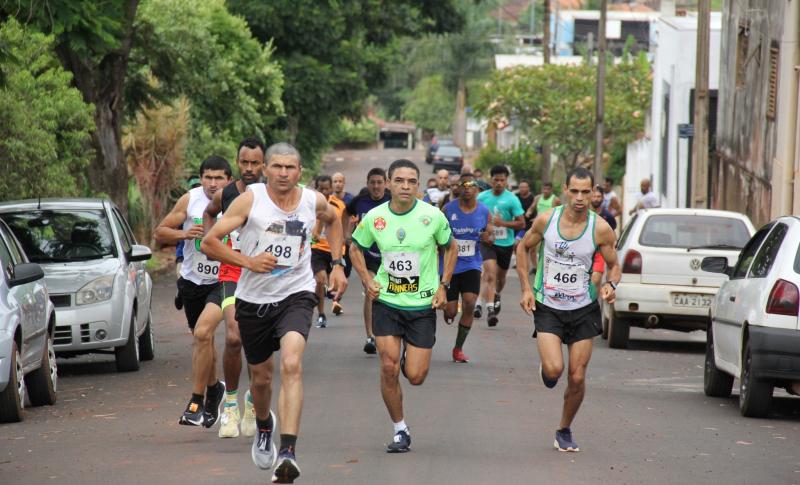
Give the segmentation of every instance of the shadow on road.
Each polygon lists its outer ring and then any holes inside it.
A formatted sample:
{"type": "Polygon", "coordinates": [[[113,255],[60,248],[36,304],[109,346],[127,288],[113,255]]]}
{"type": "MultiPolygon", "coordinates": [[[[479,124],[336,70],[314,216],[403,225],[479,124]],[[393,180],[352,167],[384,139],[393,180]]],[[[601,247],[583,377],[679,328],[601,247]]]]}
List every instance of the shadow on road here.
{"type": "Polygon", "coordinates": [[[630,339],[628,346],[628,350],[633,351],[646,351],[691,354],[703,354],[705,351],[705,342],[670,341],[650,340],[638,340],[630,339]]]}
{"type": "Polygon", "coordinates": [[[112,374],[118,373],[115,363],[113,359],[109,361],[82,358],[78,360],[66,359],[58,359],[58,373],[59,377],[112,374]]]}

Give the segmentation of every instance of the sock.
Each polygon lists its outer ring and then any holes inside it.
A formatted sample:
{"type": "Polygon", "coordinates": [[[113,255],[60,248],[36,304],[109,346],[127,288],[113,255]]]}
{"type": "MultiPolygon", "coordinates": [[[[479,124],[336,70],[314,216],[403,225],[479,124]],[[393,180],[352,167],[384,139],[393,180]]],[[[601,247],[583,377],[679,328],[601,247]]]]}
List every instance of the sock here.
{"type": "Polygon", "coordinates": [[[201,394],[194,394],[193,392],[190,402],[191,402],[203,405],[204,396],[201,394]]]}
{"type": "Polygon", "coordinates": [[[486,305],[487,313],[495,312],[494,311],[494,304],[492,303],[486,305]]]}
{"type": "Polygon", "coordinates": [[[455,347],[461,349],[467,337],[467,336],[471,329],[471,327],[467,327],[463,325],[459,324],[458,329],[457,337],[455,347]]]}
{"type": "Polygon", "coordinates": [[[297,437],[296,435],[282,434],[280,436],[280,442],[279,453],[282,453],[286,451],[292,452],[293,454],[296,446],[297,437]]]}
{"type": "Polygon", "coordinates": [[[226,391],[225,407],[238,407],[238,390],[235,389],[230,391],[226,391]]]}
{"type": "Polygon", "coordinates": [[[257,428],[261,430],[267,430],[271,431],[273,426],[272,417],[271,413],[269,413],[267,418],[266,420],[262,420],[257,417],[256,416],[256,420],[257,428]]]}
{"type": "Polygon", "coordinates": [[[400,420],[399,422],[393,423],[394,429],[395,434],[401,431],[406,430],[407,430],[407,426],[404,420],[400,420]]]}

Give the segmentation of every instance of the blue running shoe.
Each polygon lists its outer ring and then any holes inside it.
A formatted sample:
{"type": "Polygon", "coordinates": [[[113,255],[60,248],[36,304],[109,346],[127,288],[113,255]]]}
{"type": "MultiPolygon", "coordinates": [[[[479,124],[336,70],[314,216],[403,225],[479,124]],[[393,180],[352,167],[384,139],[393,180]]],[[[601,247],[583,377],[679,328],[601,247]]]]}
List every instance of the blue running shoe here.
{"type": "Polygon", "coordinates": [[[278,457],[278,463],[273,473],[272,479],[272,483],[294,483],[294,480],[300,476],[300,469],[297,463],[294,451],[292,447],[281,451],[278,457]]]}
{"type": "Polygon", "coordinates": [[[577,444],[573,439],[570,428],[563,428],[556,431],[554,443],[554,448],[560,451],[565,452],[579,452],[580,450],[577,444]]]}
{"type": "Polygon", "coordinates": [[[400,431],[395,434],[391,443],[387,444],[386,449],[387,453],[404,453],[410,451],[411,439],[407,428],[400,431]]]}
{"type": "Polygon", "coordinates": [[[543,372],[543,367],[541,363],[539,365],[539,376],[541,381],[545,386],[546,387],[550,389],[554,388],[557,384],[558,383],[558,379],[553,380],[546,378],[543,372]]]}

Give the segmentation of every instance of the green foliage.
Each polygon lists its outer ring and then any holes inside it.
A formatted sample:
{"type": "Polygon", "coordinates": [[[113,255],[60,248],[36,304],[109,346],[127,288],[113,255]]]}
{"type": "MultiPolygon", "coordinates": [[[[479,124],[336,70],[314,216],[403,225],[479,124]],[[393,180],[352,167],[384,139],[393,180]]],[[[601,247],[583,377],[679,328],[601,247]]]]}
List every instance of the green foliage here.
{"type": "Polygon", "coordinates": [[[17,199],[42,196],[71,196],[82,195],[86,189],[86,183],[82,175],[93,154],[88,144],[94,125],[92,115],[94,107],[84,102],[80,93],[71,87],[72,75],[63,69],[52,51],[54,36],[47,36],[10,18],[0,25],[0,45],[5,46],[6,58],[0,67],[4,83],[0,88],[0,166],[3,176],[0,180],[0,193],[3,199],[17,199]]]}
{"type": "MultiPolygon", "coordinates": [[[[505,163],[510,169],[516,181],[526,180],[533,182],[540,178],[540,160],[541,156],[536,152],[536,147],[533,143],[526,141],[521,141],[517,146],[505,152],[505,163]]],[[[530,188],[535,189],[534,185],[530,188]]]]}
{"type": "Polygon", "coordinates": [[[335,137],[335,144],[341,144],[353,146],[359,146],[372,145],[378,141],[379,131],[378,125],[373,121],[367,118],[363,118],[355,122],[345,118],[340,120],[339,127],[335,137]]]}
{"type": "Polygon", "coordinates": [[[498,165],[506,164],[506,158],[504,153],[498,149],[494,143],[487,143],[480,151],[477,159],[475,163],[475,168],[479,168],[488,173],[488,170],[492,167],[498,165]]]}
{"type": "Polygon", "coordinates": [[[445,133],[449,131],[455,106],[454,98],[445,88],[443,76],[439,74],[423,78],[412,91],[405,106],[405,118],[415,122],[418,127],[436,133],[445,133]]]}

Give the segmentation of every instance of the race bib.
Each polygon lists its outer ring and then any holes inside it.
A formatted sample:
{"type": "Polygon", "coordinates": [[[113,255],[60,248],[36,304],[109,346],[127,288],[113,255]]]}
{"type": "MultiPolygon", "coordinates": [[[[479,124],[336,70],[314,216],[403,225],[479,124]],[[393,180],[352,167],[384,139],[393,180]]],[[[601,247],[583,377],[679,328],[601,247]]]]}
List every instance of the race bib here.
{"type": "Polygon", "coordinates": [[[419,276],[420,272],[419,257],[419,253],[403,252],[391,252],[387,253],[382,253],[383,265],[388,274],[389,283],[387,287],[387,292],[392,294],[407,293],[417,293],[419,290],[419,276]]]}
{"type": "Polygon", "coordinates": [[[475,255],[476,249],[476,241],[472,240],[466,240],[456,239],[457,247],[457,255],[460,257],[470,257],[475,255]]]}
{"type": "Polygon", "coordinates": [[[277,258],[277,266],[291,267],[296,266],[299,262],[302,237],[298,236],[265,232],[258,241],[255,254],[262,252],[270,253],[277,258]]]}
{"type": "Polygon", "coordinates": [[[203,279],[209,279],[218,277],[220,263],[217,261],[210,261],[205,254],[197,252],[199,253],[195,253],[195,260],[193,263],[193,272],[203,279]]]}
{"type": "Polygon", "coordinates": [[[545,266],[544,285],[546,289],[573,295],[579,294],[585,291],[588,274],[583,264],[572,264],[559,262],[548,258],[545,258],[545,266]]]}
{"type": "Polygon", "coordinates": [[[509,228],[503,227],[502,227],[494,226],[493,231],[495,241],[507,239],[508,235],[507,229],[509,228]]]}

